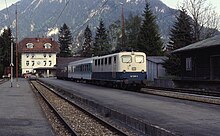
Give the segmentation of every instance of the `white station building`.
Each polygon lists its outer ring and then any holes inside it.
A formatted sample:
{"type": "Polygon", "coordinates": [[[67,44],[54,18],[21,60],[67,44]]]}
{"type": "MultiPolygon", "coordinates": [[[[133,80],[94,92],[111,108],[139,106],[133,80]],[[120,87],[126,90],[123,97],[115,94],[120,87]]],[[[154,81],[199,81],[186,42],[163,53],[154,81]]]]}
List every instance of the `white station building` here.
{"type": "Polygon", "coordinates": [[[40,77],[48,77],[55,76],[56,72],[56,56],[59,51],[59,47],[58,43],[50,38],[24,38],[19,44],[20,49],[19,51],[21,54],[21,63],[22,75],[29,74],[35,74],[40,77]]]}

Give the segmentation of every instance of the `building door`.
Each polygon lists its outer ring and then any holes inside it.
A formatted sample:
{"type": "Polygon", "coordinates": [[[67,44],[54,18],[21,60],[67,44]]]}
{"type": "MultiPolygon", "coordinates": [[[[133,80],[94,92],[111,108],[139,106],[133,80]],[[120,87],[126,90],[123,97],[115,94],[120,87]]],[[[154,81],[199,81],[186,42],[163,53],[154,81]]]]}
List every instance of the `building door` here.
{"type": "Polygon", "coordinates": [[[211,79],[216,80],[220,80],[220,56],[212,56],[211,59],[211,64],[210,73],[211,79]]]}

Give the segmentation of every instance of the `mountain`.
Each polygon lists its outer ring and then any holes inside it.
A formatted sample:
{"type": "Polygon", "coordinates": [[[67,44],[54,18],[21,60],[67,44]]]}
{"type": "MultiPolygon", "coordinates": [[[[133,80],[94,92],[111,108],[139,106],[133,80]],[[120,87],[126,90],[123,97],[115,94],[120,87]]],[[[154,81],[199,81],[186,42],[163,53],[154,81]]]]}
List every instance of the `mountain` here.
{"type": "MultiPolygon", "coordinates": [[[[99,18],[102,18],[104,20],[105,26],[107,26],[117,20],[121,19],[121,3],[123,3],[125,18],[131,13],[134,15],[142,15],[146,4],[145,1],[147,0],[120,0],[120,2],[113,0],[51,0],[21,0],[17,2],[18,16],[18,32],[20,40],[25,37],[48,36],[58,33],[60,26],[66,23],[71,29],[74,36],[75,36],[85,29],[86,25],[89,25],[94,32],[99,22],[99,18]]],[[[159,0],[149,0],[153,12],[157,17],[157,21],[163,38],[166,39],[169,34],[169,30],[173,24],[177,11],[168,7],[163,3],[159,0]]],[[[12,4],[8,9],[4,9],[0,11],[0,30],[9,25],[15,30],[15,12],[16,6],[12,4]]]]}

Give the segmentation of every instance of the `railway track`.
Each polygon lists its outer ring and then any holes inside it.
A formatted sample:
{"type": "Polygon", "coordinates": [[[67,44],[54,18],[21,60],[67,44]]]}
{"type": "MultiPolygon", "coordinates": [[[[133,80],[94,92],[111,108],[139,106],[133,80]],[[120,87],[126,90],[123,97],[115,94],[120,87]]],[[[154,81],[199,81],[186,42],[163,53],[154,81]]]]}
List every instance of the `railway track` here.
{"type": "Polygon", "coordinates": [[[142,93],[146,93],[150,94],[163,96],[168,97],[174,98],[187,100],[201,102],[205,103],[214,104],[220,105],[220,93],[218,92],[210,91],[212,92],[207,91],[205,92],[197,90],[184,89],[178,88],[167,88],[157,87],[149,86],[145,88],[142,88],[141,91],[142,93]]]}
{"type": "Polygon", "coordinates": [[[184,93],[193,94],[200,95],[211,96],[220,97],[220,91],[205,90],[199,89],[192,89],[176,88],[166,88],[160,87],[148,86],[145,88],[150,89],[161,90],[165,91],[174,92],[184,93]]]}
{"type": "Polygon", "coordinates": [[[107,122],[97,117],[91,113],[85,110],[71,101],[51,89],[45,85],[36,81],[31,81],[32,86],[33,86],[46,101],[46,102],[56,115],[62,123],[69,133],[67,135],[96,135],[114,135],[119,136],[132,135],[134,134],[128,134],[124,132],[123,132],[114,126],[113,126],[107,122]]]}
{"type": "Polygon", "coordinates": [[[8,81],[9,80],[1,79],[0,80],[0,84],[2,84],[8,81]]]}

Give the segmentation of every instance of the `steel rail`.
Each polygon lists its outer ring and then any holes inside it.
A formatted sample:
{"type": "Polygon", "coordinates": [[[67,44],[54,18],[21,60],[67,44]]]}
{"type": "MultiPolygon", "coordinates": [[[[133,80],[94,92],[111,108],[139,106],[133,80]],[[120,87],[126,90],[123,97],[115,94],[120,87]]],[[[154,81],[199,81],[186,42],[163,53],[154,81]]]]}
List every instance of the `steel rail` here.
{"type": "Polygon", "coordinates": [[[53,114],[54,112],[57,118],[58,116],[58,118],[68,131],[71,135],[72,136],[79,136],[79,134],[77,134],[73,128],[68,124],[62,116],[60,113],[59,115],[59,113],[53,105],[51,104],[50,103],[46,98],[37,88],[32,82],[32,80],[30,83],[40,95],[43,99],[53,112],[53,114]]]}
{"type": "Polygon", "coordinates": [[[213,96],[220,97],[220,92],[214,91],[201,90],[191,89],[177,88],[173,88],[159,87],[152,86],[148,86],[144,88],[155,89],[166,91],[175,92],[185,93],[194,94],[200,95],[213,96]]]}
{"type": "Polygon", "coordinates": [[[96,116],[92,113],[83,108],[79,105],[70,100],[57,92],[53,89],[52,89],[45,84],[41,82],[38,80],[36,81],[45,87],[50,90],[58,96],[65,100],[70,104],[76,107],[80,110],[86,114],[90,116],[97,121],[111,130],[115,131],[117,134],[122,136],[126,136],[129,134],[127,134],[116,127],[110,124],[104,120],[96,116]]]}

